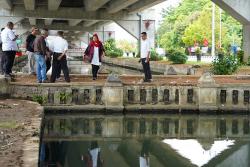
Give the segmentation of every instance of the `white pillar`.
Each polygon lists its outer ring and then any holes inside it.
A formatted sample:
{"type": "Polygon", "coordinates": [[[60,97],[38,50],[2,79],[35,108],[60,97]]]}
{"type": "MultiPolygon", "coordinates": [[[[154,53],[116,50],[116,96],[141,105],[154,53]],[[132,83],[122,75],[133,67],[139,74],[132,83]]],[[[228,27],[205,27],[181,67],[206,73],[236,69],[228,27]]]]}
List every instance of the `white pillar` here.
{"type": "Polygon", "coordinates": [[[213,2],[212,15],[212,51],[211,52],[212,56],[215,56],[215,5],[213,2]]]}
{"type": "Polygon", "coordinates": [[[250,25],[243,25],[243,42],[244,58],[244,62],[247,62],[248,60],[249,55],[250,57],[250,25]]]}

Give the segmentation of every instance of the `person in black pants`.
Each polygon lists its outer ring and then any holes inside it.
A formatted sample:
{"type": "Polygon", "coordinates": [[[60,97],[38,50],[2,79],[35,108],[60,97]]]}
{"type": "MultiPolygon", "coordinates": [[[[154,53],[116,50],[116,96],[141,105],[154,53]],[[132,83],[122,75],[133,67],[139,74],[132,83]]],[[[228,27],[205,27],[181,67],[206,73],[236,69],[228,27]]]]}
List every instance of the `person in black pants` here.
{"type": "Polygon", "coordinates": [[[2,47],[3,53],[2,58],[4,61],[3,67],[5,75],[5,77],[11,77],[12,69],[13,66],[16,53],[16,52],[18,49],[17,45],[16,40],[18,37],[18,35],[14,35],[16,34],[13,32],[14,25],[12,22],[8,22],[6,27],[5,28],[1,33],[2,47]]]}
{"type": "Polygon", "coordinates": [[[95,34],[93,35],[93,39],[90,43],[85,51],[85,57],[87,56],[88,61],[91,63],[92,67],[92,72],[93,80],[96,80],[97,78],[98,71],[100,67],[102,60],[103,55],[104,57],[105,52],[104,48],[100,40],[99,39],[97,34],[95,34]]]}
{"type": "MultiPolygon", "coordinates": [[[[0,36],[0,74],[3,75],[4,73],[4,60],[5,62],[2,49],[2,45],[1,34],[0,36]]],[[[1,30],[1,33],[4,29],[3,27],[1,30]]]]}
{"type": "Polygon", "coordinates": [[[63,70],[64,76],[66,82],[70,82],[69,71],[67,65],[66,55],[62,56],[62,53],[55,53],[54,51],[53,57],[52,70],[51,81],[52,83],[55,82],[56,78],[58,74],[58,70],[63,70]]]}
{"type": "Polygon", "coordinates": [[[147,38],[147,34],[146,32],[142,32],[141,35],[142,40],[141,41],[141,49],[140,54],[141,58],[140,60],[142,64],[145,76],[144,81],[145,82],[151,82],[152,77],[151,73],[150,64],[150,44],[148,39],[147,38]]]}
{"type": "Polygon", "coordinates": [[[54,39],[52,43],[53,53],[52,73],[50,81],[53,82],[51,83],[55,82],[57,77],[61,70],[61,68],[64,74],[64,77],[66,82],[70,82],[69,72],[67,64],[66,53],[68,49],[68,45],[67,41],[63,38],[63,31],[58,31],[58,36],[54,39]]]}

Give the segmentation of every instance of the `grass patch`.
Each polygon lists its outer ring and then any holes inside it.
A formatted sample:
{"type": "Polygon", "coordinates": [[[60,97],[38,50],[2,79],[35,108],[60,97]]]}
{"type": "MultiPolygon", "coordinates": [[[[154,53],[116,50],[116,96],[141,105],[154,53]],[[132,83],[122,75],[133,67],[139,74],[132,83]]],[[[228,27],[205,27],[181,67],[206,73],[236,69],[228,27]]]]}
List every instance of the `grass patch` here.
{"type": "Polygon", "coordinates": [[[7,122],[0,122],[0,128],[3,129],[1,128],[6,129],[12,129],[17,128],[18,125],[17,124],[15,121],[9,121],[7,122]]]}
{"type": "Polygon", "coordinates": [[[191,65],[211,65],[211,63],[205,62],[189,61],[187,61],[186,64],[191,65]]]}

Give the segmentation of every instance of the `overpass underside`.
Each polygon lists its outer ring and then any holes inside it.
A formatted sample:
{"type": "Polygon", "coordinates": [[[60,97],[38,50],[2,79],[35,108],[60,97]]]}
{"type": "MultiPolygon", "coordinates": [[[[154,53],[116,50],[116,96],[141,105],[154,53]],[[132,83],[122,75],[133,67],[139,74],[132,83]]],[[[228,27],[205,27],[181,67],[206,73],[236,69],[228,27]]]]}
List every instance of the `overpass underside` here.
{"type": "MultiPolygon", "coordinates": [[[[69,42],[76,41],[82,41],[87,42],[88,36],[85,35],[85,40],[83,40],[84,32],[100,32],[104,30],[103,26],[111,22],[115,22],[137,39],[139,37],[140,29],[148,31],[144,28],[139,26],[141,22],[135,13],[140,12],[166,0],[73,0],[75,1],[67,0],[0,0],[0,25],[3,26],[9,21],[13,21],[16,25],[18,35],[26,34],[32,25],[36,25],[39,27],[45,27],[51,30],[63,30],[67,32],[67,39],[69,42]]],[[[245,52],[244,61],[247,61],[250,54],[250,0],[211,0],[243,24],[243,48],[245,52]]],[[[144,12],[142,20],[153,20],[152,13],[150,17],[150,12],[144,12]]],[[[153,34],[154,34],[154,29],[152,29],[153,34]]]]}
{"type": "MultiPolygon", "coordinates": [[[[35,25],[39,27],[45,27],[51,30],[63,30],[67,32],[67,37],[68,41],[78,41],[82,40],[79,36],[83,36],[84,32],[100,32],[104,30],[103,26],[111,22],[116,22],[120,25],[132,35],[137,38],[139,37],[139,18],[136,13],[155,5],[165,0],[73,0],[75,1],[67,0],[2,0],[0,3],[0,19],[1,17],[0,25],[4,27],[9,20],[16,24],[17,33],[20,35],[24,34],[29,31],[32,25],[35,25]],[[133,23],[132,28],[126,26],[126,22],[122,21],[128,21],[133,23]]],[[[145,15],[144,19],[150,18],[145,15]]]]}

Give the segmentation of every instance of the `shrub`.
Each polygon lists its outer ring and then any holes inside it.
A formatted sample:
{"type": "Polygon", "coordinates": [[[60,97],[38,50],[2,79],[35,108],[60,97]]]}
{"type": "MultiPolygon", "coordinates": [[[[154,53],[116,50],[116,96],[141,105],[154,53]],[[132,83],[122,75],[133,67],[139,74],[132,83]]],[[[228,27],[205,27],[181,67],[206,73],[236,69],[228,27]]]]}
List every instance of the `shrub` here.
{"type": "Polygon", "coordinates": [[[113,58],[122,57],[123,55],[123,51],[120,49],[117,48],[113,50],[107,50],[106,52],[106,56],[113,58]]]}
{"type": "Polygon", "coordinates": [[[104,47],[106,52],[106,56],[113,58],[120,57],[124,56],[123,55],[123,51],[120,49],[116,47],[116,44],[114,39],[109,39],[105,42],[104,47]]]}
{"type": "Polygon", "coordinates": [[[163,59],[163,57],[162,57],[157,53],[155,49],[152,49],[150,53],[150,60],[155,61],[159,61],[163,59]]]}
{"type": "Polygon", "coordinates": [[[230,56],[225,56],[222,58],[217,58],[213,61],[212,66],[212,70],[215,75],[230,75],[234,73],[236,71],[237,71],[240,65],[239,61],[238,61],[237,57],[236,57],[232,55],[228,55],[230,56]]]}
{"type": "Polygon", "coordinates": [[[245,63],[244,62],[244,51],[240,50],[242,51],[238,51],[237,54],[238,59],[241,64],[245,63]]]}
{"type": "Polygon", "coordinates": [[[112,39],[107,39],[109,40],[105,41],[104,45],[104,49],[107,51],[114,50],[116,47],[115,39],[111,38],[112,39]]]}
{"type": "Polygon", "coordinates": [[[35,93],[32,97],[32,101],[39,103],[41,105],[45,104],[47,102],[47,98],[41,95],[36,95],[35,93]]]}
{"type": "Polygon", "coordinates": [[[180,51],[178,51],[170,50],[168,53],[168,59],[174,63],[172,64],[185,64],[188,59],[187,55],[180,51]]]}

